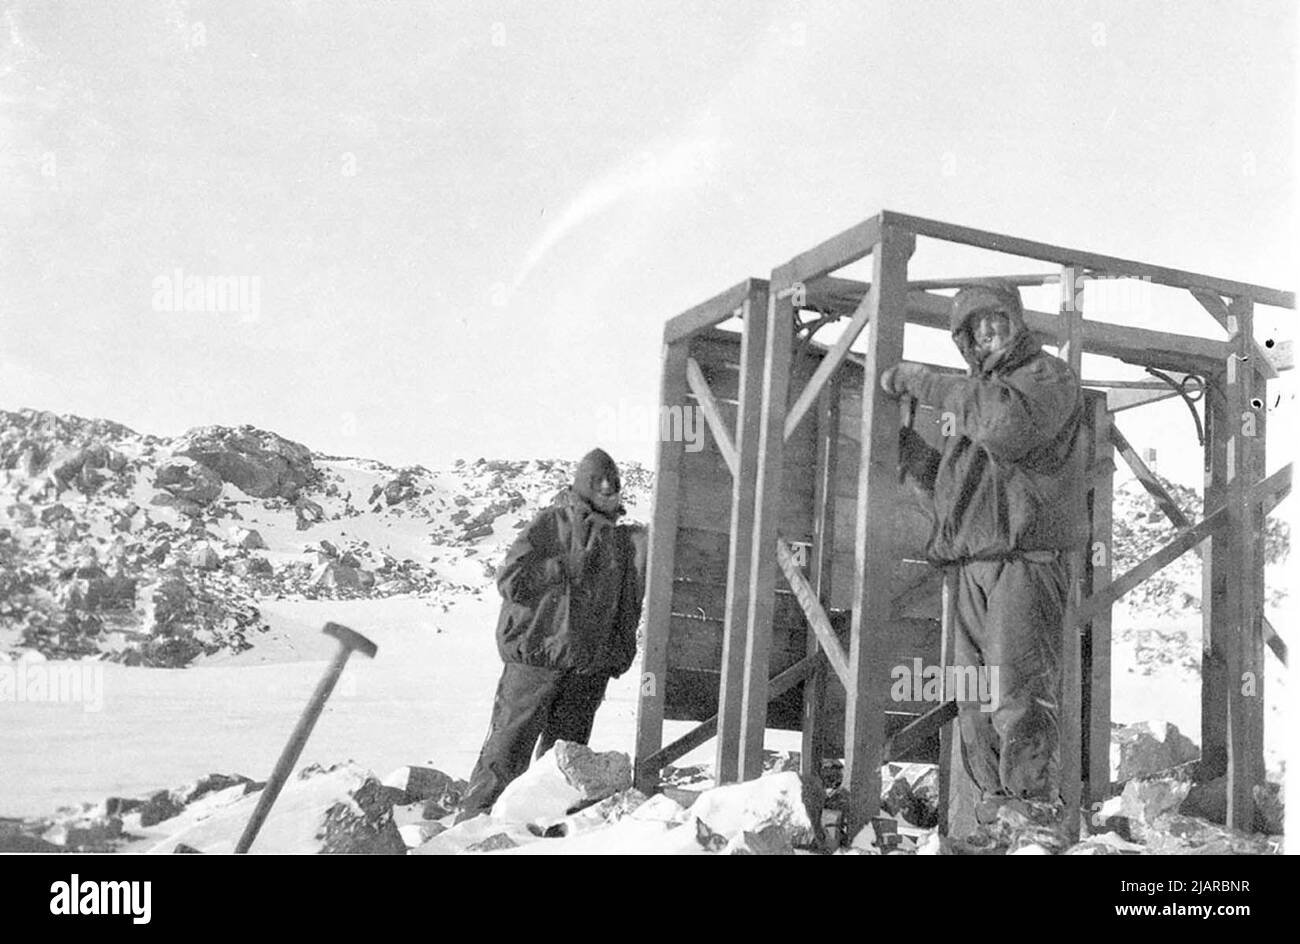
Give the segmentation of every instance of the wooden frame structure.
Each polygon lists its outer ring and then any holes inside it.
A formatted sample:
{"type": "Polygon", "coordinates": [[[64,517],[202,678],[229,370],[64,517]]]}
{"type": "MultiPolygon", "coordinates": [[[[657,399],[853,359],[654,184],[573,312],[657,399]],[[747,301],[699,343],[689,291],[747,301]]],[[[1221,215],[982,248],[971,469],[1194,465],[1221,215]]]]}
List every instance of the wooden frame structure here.
{"type": "MultiPolygon", "coordinates": [[[[751,278],[666,322],[660,404],[698,404],[731,482],[717,713],[665,748],[662,735],[674,612],[674,566],[687,456],[681,439],[660,436],[649,552],[644,660],[636,739],[636,782],[649,791],[664,766],[716,736],[716,777],[720,783],[759,776],[770,701],[803,682],[803,773],[818,778],[827,737],[826,693],[834,677],[845,691],[843,746],[848,836],[878,812],[881,763],[921,737],[941,734],[941,786],[946,796],[962,765],[945,763],[953,744],[954,703],[947,701],[891,734],[885,727],[891,664],[881,627],[897,616],[899,545],[891,534],[897,483],[898,405],[879,390],[879,373],[902,358],[905,325],[947,328],[950,300],[942,291],[1000,276],[909,282],[908,264],[919,236],[1053,263],[1055,272],[1008,279],[1018,285],[1062,284],[1060,307],[1054,312],[1026,311],[1026,324],[1080,373],[1083,352],[1204,381],[1205,471],[1204,515],[1194,526],[1112,423],[1113,412],[1168,396],[1142,383],[1111,383],[1105,397],[1091,396],[1094,443],[1091,494],[1094,554],[1077,553],[1071,561],[1073,586],[1064,663],[1062,755],[1063,790],[1071,811],[1110,790],[1110,609],[1117,599],[1183,553],[1206,541],[1203,603],[1202,776],[1228,776],[1228,822],[1249,829],[1254,813],[1252,786],[1263,781],[1263,664],[1265,644],[1285,662],[1287,648],[1263,615],[1263,519],[1290,490],[1290,465],[1265,480],[1265,381],[1289,364],[1289,345],[1268,352],[1253,340],[1254,305],[1294,308],[1293,293],[884,211],[775,268],[769,280],[751,278]],[[1081,311],[1074,288],[1080,278],[1129,277],[1188,291],[1225,330],[1226,338],[1212,339],[1091,320],[1081,311]],[[861,365],[861,406],[853,520],[851,617],[846,648],[828,615],[835,538],[834,485],[843,454],[837,387],[849,361],[861,365]],[[1111,575],[1111,476],[1118,452],[1179,531],[1169,544],[1122,575],[1111,575]],[[782,529],[784,451],[802,426],[813,427],[812,529],[806,574],[782,529]],[[735,316],[742,321],[732,424],[690,345],[735,316]],[[782,580],[807,621],[807,655],[772,672],[774,607],[782,580]],[[810,309],[849,323],[810,370],[794,370],[799,313],[810,309]],[[836,277],[832,272],[871,256],[870,283],[836,277]],[[865,355],[849,353],[857,339],[865,337],[865,355]]],[[[947,659],[949,619],[944,593],[943,659],[947,659]]]]}

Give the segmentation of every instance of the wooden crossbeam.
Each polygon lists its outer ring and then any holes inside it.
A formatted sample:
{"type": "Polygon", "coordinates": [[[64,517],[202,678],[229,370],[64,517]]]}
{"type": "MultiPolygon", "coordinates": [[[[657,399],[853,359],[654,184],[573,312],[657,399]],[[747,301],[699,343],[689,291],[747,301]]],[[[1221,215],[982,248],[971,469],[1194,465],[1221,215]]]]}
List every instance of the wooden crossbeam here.
{"type": "MultiPolygon", "coordinates": [[[[656,774],[664,767],[705,743],[716,735],[719,716],[715,714],[679,738],[644,759],[639,766],[638,779],[652,772],[656,774]]],[[[768,699],[775,699],[807,677],[813,668],[813,660],[806,657],[771,678],[768,684],[768,699]]]]}
{"type": "Polygon", "coordinates": [[[877,217],[872,217],[840,233],[810,250],[795,257],[784,267],[791,283],[804,283],[820,277],[833,270],[850,264],[864,257],[872,252],[880,237],[880,225],[877,217]]]}
{"type": "Polygon", "coordinates": [[[914,234],[1060,264],[1078,266],[1109,275],[1122,275],[1147,279],[1155,283],[1182,288],[1200,288],[1223,295],[1247,298],[1266,305],[1287,308],[1295,308],[1294,293],[1091,252],[1082,251],[885,210],[878,215],[881,225],[893,224],[914,234]]]}
{"type": "Polygon", "coordinates": [[[689,388],[696,398],[707,423],[717,442],[720,451],[733,477],[737,474],[738,456],[725,420],[722,415],[711,389],[697,361],[690,357],[687,362],[687,371],[686,375],[689,388]]]}
{"type": "Polygon", "coordinates": [[[917,743],[939,731],[941,727],[956,718],[958,713],[958,706],[956,700],[949,700],[931,709],[903,727],[885,742],[884,756],[886,760],[904,754],[917,743]]]}
{"type": "Polygon", "coordinates": [[[911,605],[932,595],[942,584],[944,576],[944,569],[933,567],[907,585],[894,596],[891,602],[891,612],[894,617],[898,617],[911,605]]]}
{"type": "Polygon", "coordinates": [[[665,325],[663,340],[666,345],[688,338],[699,331],[725,321],[734,316],[759,285],[766,292],[766,280],[751,278],[734,285],[715,296],[670,319],[665,325]]]}
{"type": "Polygon", "coordinates": [[[829,664],[846,686],[849,679],[849,666],[848,659],[815,592],[804,577],[787,542],[782,538],[777,538],[777,555],[778,563],[820,644],[827,657],[829,664]]]}
{"type": "Polygon", "coordinates": [[[1183,531],[1160,549],[1106,585],[1103,589],[1084,600],[1074,613],[1073,623],[1075,627],[1085,624],[1124,595],[1210,535],[1227,520],[1227,508],[1221,507],[1197,524],[1183,531]]]}
{"type": "Polygon", "coordinates": [[[874,303],[869,290],[861,301],[844,331],[825,355],[788,413],[785,421],[784,436],[787,441],[806,416],[827,382],[843,362],[851,346],[857,339],[866,325],[874,303]]]}
{"type": "MultiPolygon", "coordinates": [[[[1230,335],[1235,332],[1228,306],[1218,294],[1200,288],[1190,288],[1190,293],[1215,319],[1230,335]]],[[[1252,362],[1266,379],[1277,379],[1278,373],[1267,351],[1256,341],[1252,338],[1249,343],[1253,351],[1252,362]]]]}
{"type": "MultiPolygon", "coordinates": [[[[1228,508],[1221,506],[1196,524],[1184,530],[1165,545],[1107,585],[1104,589],[1084,600],[1074,614],[1074,625],[1078,626],[1088,622],[1105,607],[1111,605],[1128,592],[1208,537],[1228,519],[1228,508]]],[[[1249,489],[1251,502],[1260,502],[1265,514],[1289,493],[1292,469],[1289,464],[1249,489]]]]}
{"type": "Polygon", "coordinates": [[[1288,648],[1267,616],[1261,616],[1262,626],[1266,644],[1274,653],[1284,666],[1289,667],[1288,648]]]}
{"type": "Polygon", "coordinates": [[[1191,522],[1150,468],[1144,463],[1116,425],[1112,423],[1109,428],[1109,438],[1145,489],[1168,519],[1178,528],[1187,528],[1191,522]]]}

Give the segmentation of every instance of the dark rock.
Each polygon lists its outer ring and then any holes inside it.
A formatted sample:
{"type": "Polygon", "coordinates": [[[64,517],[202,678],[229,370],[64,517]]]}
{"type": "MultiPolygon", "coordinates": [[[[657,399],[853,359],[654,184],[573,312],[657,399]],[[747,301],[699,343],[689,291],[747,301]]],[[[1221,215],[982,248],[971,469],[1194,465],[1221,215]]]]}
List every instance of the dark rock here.
{"type": "Polygon", "coordinates": [[[169,495],[202,506],[208,504],[220,496],[222,489],[222,481],[213,471],[202,465],[194,465],[179,463],[170,463],[158,467],[154,481],[155,487],[166,490],[169,495]]]}
{"type": "Polygon", "coordinates": [[[116,577],[100,576],[88,580],[81,596],[81,605],[87,609],[99,611],[128,610],[134,607],[136,598],[137,582],[135,578],[122,576],[116,577]]]}
{"type": "Polygon", "coordinates": [[[188,431],[177,445],[177,453],[193,459],[210,469],[224,482],[234,485],[250,496],[258,498],[294,498],[301,488],[313,482],[317,476],[310,449],[271,432],[245,425],[235,429],[217,426],[199,428],[188,431]]]}
{"type": "Polygon", "coordinates": [[[173,850],[173,854],[201,854],[200,850],[184,843],[178,843],[176,847],[173,850]]]}
{"type": "Polygon", "coordinates": [[[140,826],[149,827],[173,817],[184,811],[184,803],[168,791],[164,790],[151,795],[140,808],[140,826]]]}
{"type": "Polygon", "coordinates": [[[245,776],[216,773],[212,773],[201,779],[191,788],[185,794],[183,802],[187,805],[211,793],[222,791],[238,785],[243,785],[245,795],[258,789],[263,785],[245,776]]]}
{"type": "Polygon", "coordinates": [[[75,517],[70,509],[60,503],[54,503],[41,511],[40,516],[40,521],[42,525],[49,526],[62,520],[75,520],[75,517]]]}
{"type": "Polygon", "coordinates": [[[352,803],[336,803],[326,812],[324,825],[319,838],[322,843],[320,851],[325,854],[381,854],[404,855],[407,848],[393,819],[393,807],[400,792],[384,786],[377,780],[369,778],[352,795],[352,803]]]}
{"type": "Polygon", "coordinates": [[[192,549],[189,559],[192,566],[201,570],[216,570],[220,568],[221,559],[218,553],[210,546],[204,545],[192,549]]]}
{"type": "Polygon", "coordinates": [[[505,833],[496,833],[480,841],[467,846],[464,851],[471,853],[487,853],[495,851],[515,848],[519,845],[505,833]]]}
{"type": "Polygon", "coordinates": [[[1201,754],[1196,744],[1182,734],[1175,725],[1158,722],[1142,722],[1122,727],[1112,733],[1112,745],[1118,748],[1119,759],[1116,782],[1124,782],[1136,777],[1146,777],[1198,759],[1201,754]]]}

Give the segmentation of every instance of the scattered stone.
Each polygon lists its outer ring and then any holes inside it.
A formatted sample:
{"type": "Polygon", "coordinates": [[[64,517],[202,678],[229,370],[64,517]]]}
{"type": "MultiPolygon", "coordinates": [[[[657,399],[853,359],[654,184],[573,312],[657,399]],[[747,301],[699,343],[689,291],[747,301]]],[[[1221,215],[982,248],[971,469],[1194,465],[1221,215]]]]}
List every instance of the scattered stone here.
{"type": "Polygon", "coordinates": [[[488,853],[506,849],[517,848],[518,844],[505,833],[496,833],[481,841],[472,844],[466,847],[464,853],[488,853]]]}
{"type": "Polygon", "coordinates": [[[1191,783],[1163,778],[1157,779],[1131,780],[1126,784],[1121,799],[1121,815],[1128,820],[1132,837],[1139,840],[1145,839],[1149,825],[1158,817],[1167,812],[1178,810],[1191,789],[1191,783]]]}
{"type": "Polygon", "coordinates": [[[155,488],[163,489],[172,498],[190,502],[198,506],[204,506],[209,504],[222,494],[222,481],[213,471],[201,465],[174,462],[160,466],[157,470],[154,481],[155,488]]]}
{"type": "Polygon", "coordinates": [[[189,558],[190,564],[197,569],[210,571],[220,569],[221,557],[211,546],[204,543],[194,548],[191,552],[189,558]]]}
{"type": "Polygon", "coordinates": [[[406,766],[397,769],[383,779],[384,785],[398,789],[407,797],[407,803],[435,800],[440,800],[450,789],[464,782],[458,781],[439,770],[428,767],[406,766]]]}
{"type": "Polygon", "coordinates": [[[1147,828],[1147,853],[1154,855],[1254,855],[1275,854],[1280,851],[1267,837],[1247,834],[1194,817],[1172,812],[1166,812],[1157,817],[1147,828]]]}
{"type": "Polygon", "coordinates": [[[168,791],[164,790],[151,795],[140,808],[140,825],[147,828],[171,818],[184,811],[185,806],[183,801],[168,791]]]}
{"type": "Polygon", "coordinates": [[[730,840],[722,851],[723,855],[795,855],[789,832],[776,824],[770,824],[758,832],[742,831],[740,835],[730,840]]]}
{"type": "Polygon", "coordinates": [[[1139,777],[1148,777],[1182,764],[1197,760],[1201,756],[1198,746],[1182,734],[1174,724],[1156,721],[1146,721],[1121,727],[1111,733],[1111,764],[1113,779],[1117,782],[1124,782],[1139,777]]]}
{"type": "Polygon", "coordinates": [[[703,793],[690,809],[692,818],[705,824],[728,841],[744,831],[759,833],[772,824],[786,830],[793,846],[806,846],[814,843],[813,827],[802,800],[802,782],[797,774],[788,772],[763,776],[751,781],[714,788],[703,793]]]}
{"type": "Polygon", "coordinates": [[[596,753],[585,745],[558,740],[555,745],[505,788],[491,811],[494,819],[523,823],[543,821],[549,823],[584,805],[627,789],[631,784],[631,765],[627,755],[620,752],[596,753]]]}
{"type": "Polygon", "coordinates": [[[233,542],[235,546],[250,550],[261,549],[266,549],[267,546],[259,531],[252,529],[238,528],[233,535],[233,542]]]}

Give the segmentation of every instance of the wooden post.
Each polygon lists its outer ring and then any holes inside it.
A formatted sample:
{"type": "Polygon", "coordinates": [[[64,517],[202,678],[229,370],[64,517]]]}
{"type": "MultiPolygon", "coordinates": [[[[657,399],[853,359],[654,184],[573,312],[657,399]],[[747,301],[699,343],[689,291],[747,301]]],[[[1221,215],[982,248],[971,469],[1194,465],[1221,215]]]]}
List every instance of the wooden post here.
{"type": "MultiPolygon", "coordinates": [[[[1202,555],[1201,756],[1199,778],[1205,782],[1225,775],[1227,770],[1227,651],[1231,638],[1227,591],[1231,542],[1224,534],[1207,538],[1202,555]]],[[[1227,453],[1230,431],[1226,375],[1220,374],[1209,379],[1204,400],[1204,465],[1203,514],[1225,505],[1227,498],[1227,453]]]]}
{"type": "MultiPolygon", "coordinates": [[[[817,457],[814,505],[814,543],[812,555],[812,583],[823,608],[830,612],[834,552],[835,488],[840,432],[841,375],[837,372],[819,395],[817,410],[817,457]]],[[[820,792],[825,738],[825,699],[828,674],[827,660],[814,632],[809,628],[807,639],[807,654],[815,660],[815,667],[805,682],[801,750],[801,773],[805,783],[815,784],[820,792]]]]}
{"type": "Polygon", "coordinates": [[[762,772],[762,754],[768,707],[768,686],[776,579],[775,553],[781,504],[780,495],[784,456],[784,426],[788,400],[794,320],[793,294],[796,288],[784,270],[774,272],[769,292],[763,370],[762,403],[757,440],[759,447],[757,460],[752,547],[750,564],[740,742],[740,771],[742,779],[756,779],[762,772]]]}
{"type": "MultiPolygon", "coordinates": [[[[1086,774],[1088,803],[1108,798],[1110,783],[1111,670],[1112,625],[1111,608],[1107,608],[1091,620],[1087,628],[1087,719],[1086,737],[1088,764],[1086,774]]],[[[1098,397],[1094,405],[1093,425],[1096,448],[1093,464],[1093,483],[1091,499],[1092,538],[1088,571],[1088,592],[1090,597],[1110,582],[1113,550],[1113,523],[1112,519],[1114,452],[1109,433],[1112,420],[1104,397],[1098,397]]]]}
{"type": "Polygon", "coordinates": [[[845,784],[848,794],[847,836],[853,836],[878,812],[885,715],[889,688],[889,667],[886,663],[883,634],[891,611],[891,583],[901,554],[893,522],[897,501],[898,431],[899,416],[896,402],[879,388],[882,372],[902,359],[907,300],[907,266],[916,241],[910,232],[883,225],[873,255],[873,307],[868,326],[868,339],[863,371],[861,446],[856,513],[855,561],[845,727],[845,784]]]}
{"type": "MultiPolygon", "coordinates": [[[[1078,835],[1082,769],[1082,677],[1080,643],[1080,629],[1069,616],[1081,601],[1085,562],[1083,551],[1071,551],[1067,558],[1068,582],[1067,619],[1063,631],[1062,645],[1060,717],[1060,791],[1065,804],[1065,828],[1071,837],[1078,835]]],[[[1061,270],[1061,301],[1060,306],[1062,343],[1059,353],[1069,364],[1077,379],[1082,377],[1083,317],[1076,285],[1082,273],[1075,267],[1063,266],[1061,270]]]]}
{"type": "Polygon", "coordinates": [[[1263,645],[1257,601],[1258,569],[1261,565],[1250,491],[1260,476],[1259,444],[1260,411],[1251,402],[1257,395],[1256,371],[1251,363],[1253,332],[1252,302],[1238,298],[1229,303],[1229,328],[1236,353],[1228,358],[1227,376],[1229,440],[1227,459],[1228,556],[1227,601],[1233,638],[1227,641],[1228,775],[1227,798],[1227,820],[1230,827],[1250,831],[1254,820],[1253,786],[1263,782],[1263,698],[1264,682],[1263,645]]]}
{"type": "Polygon", "coordinates": [[[764,363],[768,325],[767,293],[765,285],[762,291],[754,290],[744,303],[744,325],[742,339],[736,440],[737,464],[733,480],[730,536],[715,763],[715,781],[720,784],[737,781],[740,770],[740,739],[743,699],[746,630],[749,610],[754,515],[760,445],[764,363]]]}
{"type": "MultiPolygon", "coordinates": [[[[642,763],[661,748],[674,570],[674,557],[677,534],[680,480],[684,443],[666,438],[660,428],[657,449],[652,521],[649,539],[645,601],[644,648],[637,719],[635,780],[638,789],[650,794],[658,780],[658,772],[645,769],[642,763]]],[[[665,345],[663,350],[660,405],[686,408],[688,340],[683,339],[665,345]]]]}

